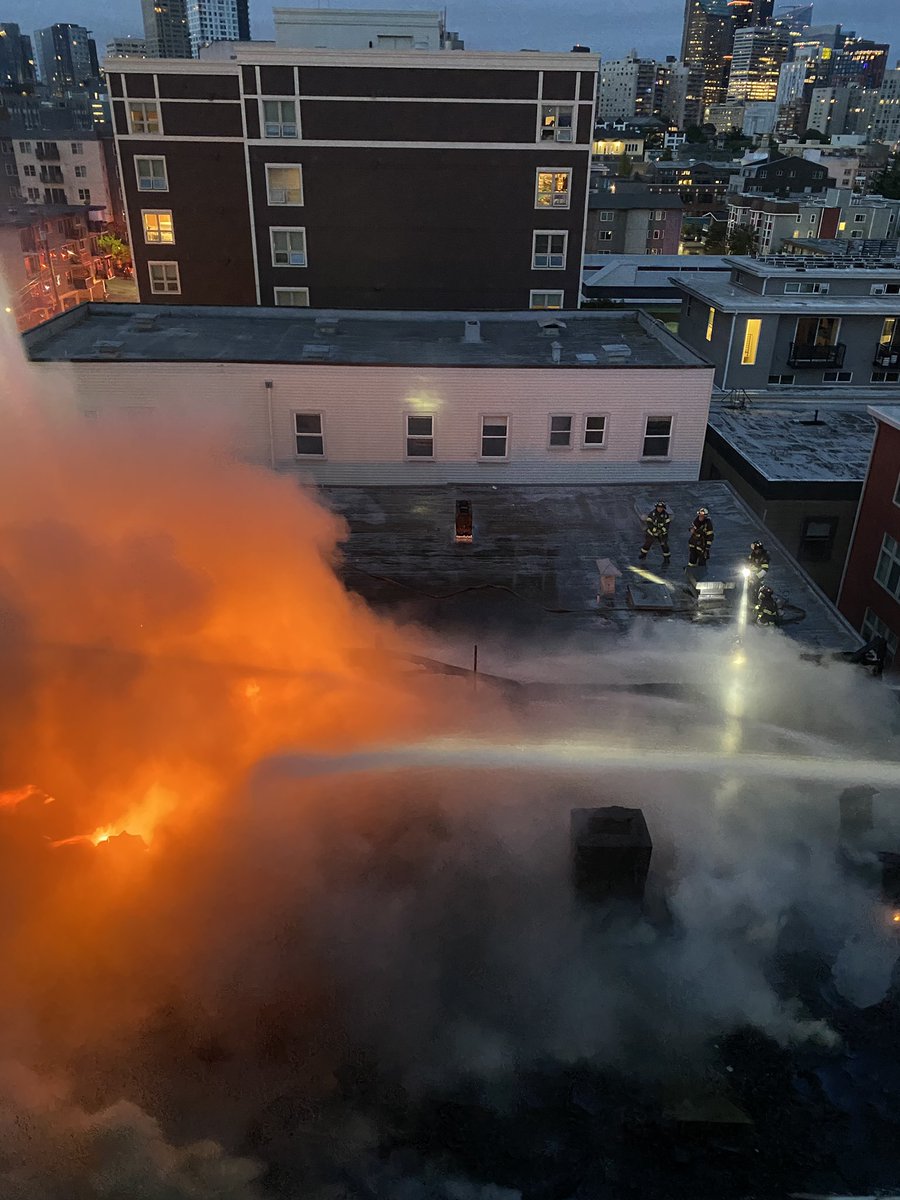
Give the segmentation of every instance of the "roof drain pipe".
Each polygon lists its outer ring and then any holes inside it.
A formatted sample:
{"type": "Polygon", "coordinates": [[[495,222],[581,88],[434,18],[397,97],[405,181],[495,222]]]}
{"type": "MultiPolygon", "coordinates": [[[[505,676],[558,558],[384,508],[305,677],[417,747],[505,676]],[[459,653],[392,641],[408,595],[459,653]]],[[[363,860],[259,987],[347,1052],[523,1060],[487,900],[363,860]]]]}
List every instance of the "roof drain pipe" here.
{"type": "Polygon", "coordinates": [[[266,392],[267,420],[268,426],[269,454],[269,465],[273,470],[276,464],[275,453],[273,415],[273,404],[272,400],[273,384],[273,380],[266,380],[264,384],[266,392]]]}

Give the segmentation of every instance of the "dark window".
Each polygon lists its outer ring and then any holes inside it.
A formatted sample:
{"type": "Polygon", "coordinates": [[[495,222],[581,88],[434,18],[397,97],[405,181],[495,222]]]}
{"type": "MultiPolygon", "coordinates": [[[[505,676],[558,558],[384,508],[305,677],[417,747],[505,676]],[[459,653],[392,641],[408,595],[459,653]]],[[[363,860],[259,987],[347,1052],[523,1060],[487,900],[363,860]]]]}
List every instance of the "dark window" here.
{"type": "Polygon", "coordinates": [[[508,428],[508,417],[483,417],[482,422],[481,457],[490,457],[505,458],[507,454],[508,428]]]}
{"type": "Polygon", "coordinates": [[[311,456],[324,456],[324,439],[322,421],[322,415],[318,413],[295,413],[296,451],[298,455],[311,456]]]}
{"type": "Polygon", "coordinates": [[[549,447],[566,448],[571,447],[572,423],[572,417],[567,415],[555,415],[550,417],[549,447]]]}
{"type": "Polygon", "coordinates": [[[434,458],[434,419],[432,415],[408,415],[406,419],[406,455],[410,458],[434,458]]]}
{"type": "Polygon", "coordinates": [[[803,562],[826,562],[831,560],[838,521],[837,517],[810,517],[804,519],[798,553],[798,559],[803,562]]]}
{"type": "Polygon", "coordinates": [[[669,457],[672,426],[672,417],[666,416],[664,417],[647,417],[642,453],[643,457],[669,457]]]}

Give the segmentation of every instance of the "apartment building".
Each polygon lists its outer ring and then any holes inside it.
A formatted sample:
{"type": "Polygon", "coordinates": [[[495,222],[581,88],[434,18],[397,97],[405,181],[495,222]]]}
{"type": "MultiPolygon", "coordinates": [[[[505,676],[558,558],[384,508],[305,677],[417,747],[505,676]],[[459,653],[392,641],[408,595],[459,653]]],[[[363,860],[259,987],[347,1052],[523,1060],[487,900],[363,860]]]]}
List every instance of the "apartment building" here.
{"type": "Polygon", "coordinates": [[[733,190],[751,194],[786,197],[796,193],[821,193],[835,182],[824,164],[812,162],[804,158],[792,156],[777,156],[745,163],[734,177],[732,183],[733,190]]]}
{"type": "Polygon", "coordinates": [[[115,193],[111,184],[104,142],[92,133],[74,132],[64,136],[40,132],[36,135],[24,136],[25,130],[20,126],[9,130],[16,160],[21,199],[30,205],[83,205],[94,209],[94,220],[110,221],[115,218],[115,193]]]}
{"type": "Polygon", "coordinates": [[[643,184],[619,181],[612,187],[592,190],[590,194],[585,248],[587,254],[639,254],[674,255],[678,253],[681,238],[683,203],[677,194],[656,194],[643,184]]]}
{"type": "Polygon", "coordinates": [[[738,257],[731,259],[731,275],[727,281],[693,281],[681,275],[675,282],[684,299],[678,333],[690,347],[714,363],[716,384],[725,390],[765,390],[772,387],[830,389],[869,387],[897,390],[900,381],[900,267],[895,263],[851,258],[816,261],[785,256],[757,259],[738,257]]]}
{"type": "Polygon", "coordinates": [[[289,50],[251,43],[223,43],[198,62],[152,60],[108,63],[116,141],[141,300],[162,303],[438,310],[578,307],[598,60],[587,54],[507,54],[289,50]]]}
{"type": "Polygon", "coordinates": [[[756,251],[763,256],[801,250],[803,241],[835,240],[859,243],[861,250],[865,243],[894,241],[900,234],[900,201],[875,196],[857,197],[848,189],[828,189],[821,197],[798,196],[788,199],[768,198],[743,194],[728,196],[729,234],[742,227],[752,231],[756,251]]]}

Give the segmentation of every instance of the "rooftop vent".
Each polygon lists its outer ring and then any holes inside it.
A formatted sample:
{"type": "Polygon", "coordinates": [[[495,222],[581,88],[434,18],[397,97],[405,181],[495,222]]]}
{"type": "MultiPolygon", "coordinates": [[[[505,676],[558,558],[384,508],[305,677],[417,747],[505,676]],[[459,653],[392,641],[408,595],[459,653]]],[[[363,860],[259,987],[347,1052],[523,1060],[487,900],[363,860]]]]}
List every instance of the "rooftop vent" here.
{"type": "Polygon", "coordinates": [[[315,330],[317,335],[334,335],[338,333],[339,318],[335,316],[325,316],[316,318],[315,323],[315,330]]]}
{"type": "Polygon", "coordinates": [[[561,362],[562,348],[562,344],[558,341],[553,341],[551,344],[551,359],[554,364],[558,364],[561,362]]]}
{"type": "Polygon", "coordinates": [[[330,359],[332,354],[332,345],[319,343],[317,344],[304,344],[302,351],[302,360],[307,362],[312,361],[326,361],[330,359]]]}
{"type": "Polygon", "coordinates": [[[474,318],[465,320],[463,340],[465,344],[477,344],[482,341],[480,320],[474,318]]]}
{"type": "Polygon", "coordinates": [[[596,354],[592,353],[577,353],[575,356],[577,362],[584,364],[596,364],[598,360],[596,354]]]}
{"type": "Polygon", "coordinates": [[[550,337],[558,337],[566,328],[566,323],[560,319],[556,318],[549,318],[538,321],[539,330],[541,336],[550,337]]]}
{"type": "Polygon", "coordinates": [[[99,340],[94,343],[94,348],[99,356],[107,358],[113,358],[118,357],[123,344],[121,341],[109,340],[99,340]]]}

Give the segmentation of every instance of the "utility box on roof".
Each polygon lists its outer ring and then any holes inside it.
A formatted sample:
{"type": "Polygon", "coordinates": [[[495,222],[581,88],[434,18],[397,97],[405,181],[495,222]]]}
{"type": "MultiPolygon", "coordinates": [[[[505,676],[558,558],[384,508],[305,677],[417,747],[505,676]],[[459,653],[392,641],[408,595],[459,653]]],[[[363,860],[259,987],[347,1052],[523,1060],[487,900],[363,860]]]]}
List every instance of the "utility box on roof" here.
{"type": "Polygon", "coordinates": [[[589,900],[619,900],[642,901],[652,853],[652,843],[643,812],[638,809],[611,806],[600,808],[579,808],[571,810],[570,823],[573,883],[580,895],[589,900]]]}

